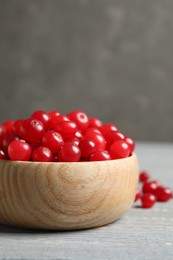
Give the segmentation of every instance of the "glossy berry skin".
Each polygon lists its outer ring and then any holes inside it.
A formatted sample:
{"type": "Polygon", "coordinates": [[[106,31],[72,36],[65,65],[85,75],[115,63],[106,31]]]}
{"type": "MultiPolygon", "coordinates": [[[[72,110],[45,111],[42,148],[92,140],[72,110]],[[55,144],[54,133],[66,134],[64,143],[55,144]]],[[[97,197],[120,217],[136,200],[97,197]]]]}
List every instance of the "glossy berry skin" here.
{"type": "Polygon", "coordinates": [[[118,131],[117,127],[115,125],[111,124],[105,124],[101,126],[99,130],[100,130],[103,135],[104,137],[106,133],[110,131],[118,131]]]}
{"type": "Polygon", "coordinates": [[[79,147],[81,151],[81,156],[85,158],[91,156],[89,155],[93,154],[96,148],[96,146],[94,142],[90,139],[86,138],[85,138],[80,142],[79,147]]]}
{"type": "Polygon", "coordinates": [[[40,141],[44,132],[44,127],[42,123],[36,119],[29,118],[29,119],[24,120],[20,128],[20,131],[22,138],[28,142],[36,142],[40,141]]]}
{"type": "Polygon", "coordinates": [[[58,133],[52,130],[48,131],[47,131],[43,134],[42,139],[42,144],[43,146],[48,148],[50,149],[52,153],[57,153],[61,148],[64,142],[62,136],[58,133]]]}
{"type": "Polygon", "coordinates": [[[24,141],[22,140],[15,140],[11,142],[8,147],[8,153],[9,157],[11,160],[20,161],[26,161],[30,160],[31,156],[31,154],[32,150],[30,145],[24,141]]]}
{"type": "Polygon", "coordinates": [[[3,124],[3,125],[5,129],[6,134],[8,135],[12,133],[12,127],[14,123],[14,121],[12,120],[7,120],[9,121],[5,121],[3,124]]]}
{"type": "Polygon", "coordinates": [[[18,119],[20,120],[16,120],[14,123],[12,127],[12,132],[15,134],[20,137],[21,136],[20,129],[21,126],[24,120],[22,119],[18,119]]]}
{"type": "Polygon", "coordinates": [[[61,162],[76,162],[80,161],[81,153],[81,152],[78,146],[72,142],[65,142],[58,154],[58,160],[61,162]]]}
{"type": "Polygon", "coordinates": [[[145,193],[142,197],[141,195],[141,203],[143,208],[149,208],[153,207],[156,202],[156,198],[153,194],[149,193],[145,193]]]}
{"type": "Polygon", "coordinates": [[[90,161],[100,161],[111,160],[111,157],[107,150],[96,150],[90,157],[90,161]]]}
{"type": "Polygon", "coordinates": [[[84,137],[83,138],[83,134],[79,131],[76,131],[75,135],[75,139],[76,138],[80,141],[82,141],[84,137]]]}
{"type": "Polygon", "coordinates": [[[152,181],[148,181],[144,182],[142,189],[142,192],[145,193],[150,193],[156,196],[157,196],[157,189],[158,187],[156,183],[152,181]]]}
{"type": "Polygon", "coordinates": [[[84,131],[88,128],[89,124],[89,120],[87,114],[79,110],[75,110],[77,111],[73,111],[68,114],[67,115],[67,116],[70,120],[75,122],[77,126],[78,130],[83,131],[84,131]]]}
{"type": "Polygon", "coordinates": [[[3,149],[6,153],[8,151],[8,147],[11,142],[15,140],[19,140],[19,137],[14,134],[8,134],[10,135],[6,135],[3,141],[3,149]]]}
{"type": "Polygon", "coordinates": [[[100,128],[101,127],[103,123],[97,118],[90,118],[89,121],[89,127],[94,128],[100,128]]]}
{"type": "Polygon", "coordinates": [[[52,162],[54,159],[53,154],[50,150],[49,148],[42,146],[37,147],[34,151],[33,149],[32,156],[32,160],[38,162],[52,162]]]}
{"type": "Polygon", "coordinates": [[[141,171],[143,172],[140,172],[139,176],[139,180],[140,182],[144,182],[148,180],[150,178],[150,174],[146,171],[141,171]]]}
{"type": "Polygon", "coordinates": [[[104,137],[107,143],[107,147],[109,148],[114,142],[121,140],[123,141],[124,140],[124,136],[121,132],[113,130],[111,130],[107,132],[104,134],[104,137]]]}
{"type": "Polygon", "coordinates": [[[165,202],[171,199],[172,197],[172,190],[170,188],[161,186],[157,188],[157,200],[161,202],[165,202]]]}
{"type": "Polygon", "coordinates": [[[125,142],[121,140],[114,142],[111,146],[109,152],[111,156],[112,159],[119,159],[128,157],[130,154],[130,149],[126,142],[125,142]]]}
{"type": "Polygon", "coordinates": [[[0,160],[7,160],[8,158],[7,154],[1,149],[0,150],[0,160]]]}
{"type": "Polygon", "coordinates": [[[5,131],[5,127],[4,126],[0,126],[0,147],[2,145],[6,132],[5,131]]]}
{"type": "Polygon", "coordinates": [[[54,131],[58,125],[64,121],[70,121],[68,117],[64,115],[59,114],[61,115],[56,116],[52,119],[50,120],[49,124],[49,128],[53,129],[54,131]]]}
{"type": "Polygon", "coordinates": [[[84,132],[83,130],[83,133],[85,136],[88,132],[92,132],[102,135],[101,131],[99,129],[92,127],[87,128],[84,132]]]}
{"type": "Polygon", "coordinates": [[[47,112],[40,110],[36,111],[31,115],[32,120],[33,119],[36,119],[40,121],[40,123],[41,121],[45,129],[49,127],[50,116],[49,115],[47,112]]]}
{"type": "Polygon", "coordinates": [[[124,140],[129,146],[129,147],[132,154],[135,148],[135,143],[131,137],[127,136],[125,136],[124,140]]]}
{"type": "Polygon", "coordinates": [[[84,137],[90,139],[95,143],[96,149],[97,150],[102,149],[100,150],[104,150],[106,146],[106,142],[103,136],[99,134],[92,131],[90,131],[86,133],[84,137]]]}
{"type": "Polygon", "coordinates": [[[68,138],[72,138],[74,137],[77,130],[77,126],[76,123],[75,123],[71,121],[63,121],[56,126],[58,127],[55,127],[55,131],[61,134],[64,139],[68,138]]]}

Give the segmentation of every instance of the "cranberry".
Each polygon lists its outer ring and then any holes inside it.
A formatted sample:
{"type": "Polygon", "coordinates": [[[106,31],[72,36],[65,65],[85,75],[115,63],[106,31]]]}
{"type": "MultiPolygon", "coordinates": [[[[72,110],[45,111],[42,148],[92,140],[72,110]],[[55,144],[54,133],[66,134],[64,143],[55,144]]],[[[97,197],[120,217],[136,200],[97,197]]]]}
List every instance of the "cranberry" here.
{"type": "Polygon", "coordinates": [[[89,124],[89,120],[87,115],[85,115],[87,114],[81,111],[77,110],[75,111],[70,112],[67,116],[70,120],[75,122],[77,124],[78,130],[83,131],[87,129],[89,124]]]}
{"type": "Polygon", "coordinates": [[[136,193],[134,201],[136,202],[136,201],[140,199],[141,195],[141,193],[139,189],[138,189],[136,193]]]}
{"type": "Polygon", "coordinates": [[[18,119],[20,120],[16,120],[12,126],[12,129],[13,133],[20,137],[21,136],[20,129],[21,126],[24,120],[22,119],[18,119]]]}
{"type": "Polygon", "coordinates": [[[2,145],[6,132],[5,131],[5,127],[4,126],[0,126],[0,147],[2,145]]]}
{"type": "Polygon", "coordinates": [[[106,146],[106,142],[103,136],[94,132],[90,131],[87,133],[86,133],[84,137],[90,139],[95,143],[97,151],[99,149],[104,150],[106,146]]]}
{"type": "Polygon", "coordinates": [[[142,197],[141,195],[141,199],[142,207],[145,208],[149,208],[153,207],[156,201],[156,198],[153,194],[149,193],[145,193],[142,197]]]}
{"type": "Polygon", "coordinates": [[[11,142],[15,140],[19,140],[19,137],[14,134],[8,134],[10,135],[6,135],[3,141],[3,150],[7,152],[8,151],[8,147],[11,142]]]}
{"type": "Polygon", "coordinates": [[[76,138],[80,141],[84,140],[83,139],[83,136],[81,132],[80,131],[76,131],[75,135],[75,139],[76,138]]]}
{"type": "Polygon", "coordinates": [[[95,151],[96,147],[95,143],[91,140],[91,139],[85,138],[80,142],[79,147],[80,148],[82,157],[88,157],[95,151]]]}
{"type": "Polygon", "coordinates": [[[58,115],[51,119],[49,123],[49,128],[54,129],[55,131],[55,129],[58,125],[64,121],[70,121],[67,116],[63,115],[59,114],[61,115],[58,115]]]}
{"type": "Polygon", "coordinates": [[[165,202],[172,198],[172,190],[170,188],[161,186],[159,188],[158,186],[157,193],[157,197],[158,201],[163,202],[165,202]]]}
{"type": "Polygon", "coordinates": [[[8,147],[8,154],[11,160],[23,161],[27,161],[30,160],[32,150],[30,145],[24,141],[22,140],[15,140],[11,142],[8,147]]]}
{"type": "Polygon", "coordinates": [[[94,128],[100,128],[102,126],[102,122],[97,118],[90,118],[89,121],[89,127],[94,128]]]}
{"type": "Polygon", "coordinates": [[[46,147],[42,146],[40,146],[36,148],[32,153],[32,160],[38,162],[52,162],[54,159],[53,155],[50,149],[46,147]]]}
{"type": "Polygon", "coordinates": [[[44,132],[44,127],[42,123],[36,119],[29,118],[29,119],[24,120],[20,128],[20,131],[22,138],[28,142],[36,142],[40,141],[44,132]]]}
{"type": "Polygon", "coordinates": [[[76,123],[75,123],[71,121],[62,121],[62,122],[58,124],[55,128],[55,132],[56,131],[62,135],[64,139],[65,138],[70,138],[74,137],[77,130],[77,126],[76,123]]]}
{"type": "Polygon", "coordinates": [[[122,140],[123,142],[124,138],[124,135],[120,132],[116,130],[117,131],[113,130],[111,130],[107,132],[104,134],[105,139],[107,142],[108,148],[110,148],[111,144],[112,144],[117,141],[122,140]]]}
{"type": "Polygon", "coordinates": [[[142,189],[143,193],[150,193],[156,196],[157,196],[157,189],[158,187],[156,183],[152,181],[147,181],[145,182],[144,183],[142,189]]]}
{"type": "Polygon", "coordinates": [[[49,131],[48,131],[43,134],[42,141],[43,146],[44,146],[50,149],[52,153],[57,153],[60,149],[62,146],[64,142],[62,136],[58,133],[52,130],[51,130],[49,131]]]}
{"type": "Polygon", "coordinates": [[[103,150],[96,150],[90,157],[90,161],[98,161],[111,160],[111,156],[110,155],[108,152],[109,151],[103,150]]]}
{"type": "Polygon", "coordinates": [[[101,126],[99,130],[100,130],[103,135],[104,137],[106,133],[110,131],[118,131],[117,127],[115,125],[111,124],[105,124],[101,126]]]}
{"type": "Polygon", "coordinates": [[[85,135],[89,132],[94,132],[98,134],[102,135],[101,131],[99,129],[92,127],[87,128],[85,131],[83,131],[84,136],[85,135]]]}
{"type": "Polygon", "coordinates": [[[132,154],[135,148],[135,144],[132,138],[128,136],[126,136],[125,139],[124,139],[129,146],[131,152],[132,154]]]}
{"type": "Polygon", "coordinates": [[[139,180],[140,182],[144,182],[148,180],[150,178],[150,174],[146,171],[142,171],[141,173],[140,171],[139,180]]]}
{"type": "Polygon", "coordinates": [[[109,152],[111,156],[112,159],[118,159],[128,157],[130,155],[130,151],[129,147],[126,142],[125,142],[121,140],[114,142],[111,146],[109,152]]]}
{"type": "Polygon", "coordinates": [[[31,115],[32,120],[33,119],[36,119],[43,123],[44,128],[48,128],[49,126],[50,117],[48,113],[44,111],[40,110],[36,111],[31,115]]]}
{"type": "Polygon", "coordinates": [[[0,160],[7,160],[8,158],[8,157],[4,150],[0,149],[0,160]]]}
{"type": "Polygon", "coordinates": [[[79,161],[81,156],[81,152],[78,146],[76,145],[72,142],[68,142],[64,143],[64,144],[61,149],[58,153],[58,158],[60,162],[75,162],[79,161]]]}
{"type": "Polygon", "coordinates": [[[5,121],[3,124],[3,125],[5,129],[6,134],[11,134],[12,132],[12,127],[14,123],[14,121],[12,120],[7,120],[9,121],[5,121]]]}

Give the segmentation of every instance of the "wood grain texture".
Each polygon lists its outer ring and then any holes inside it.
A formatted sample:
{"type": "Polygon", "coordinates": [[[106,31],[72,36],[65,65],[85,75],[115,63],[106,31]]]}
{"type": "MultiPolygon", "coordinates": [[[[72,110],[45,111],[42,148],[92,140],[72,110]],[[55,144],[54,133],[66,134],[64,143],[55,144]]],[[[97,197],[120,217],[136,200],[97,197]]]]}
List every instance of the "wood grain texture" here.
{"type": "Polygon", "coordinates": [[[44,163],[22,162],[0,161],[0,223],[27,228],[46,229],[79,229],[100,226],[113,222],[121,216],[131,205],[134,199],[138,178],[138,164],[136,154],[131,157],[119,160],[96,162],[68,163],[44,163]]]}

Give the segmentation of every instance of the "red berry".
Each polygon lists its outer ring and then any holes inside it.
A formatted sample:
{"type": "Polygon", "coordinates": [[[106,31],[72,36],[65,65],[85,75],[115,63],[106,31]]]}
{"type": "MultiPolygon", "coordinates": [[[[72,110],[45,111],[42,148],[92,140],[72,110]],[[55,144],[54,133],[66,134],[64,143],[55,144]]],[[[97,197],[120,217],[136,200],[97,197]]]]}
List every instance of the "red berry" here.
{"type": "Polygon", "coordinates": [[[131,137],[127,136],[126,136],[124,140],[126,141],[129,146],[131,152],[132,154],[135,148],[135,142],[134,141],[131,137]]]}
{"type": "Polygon", "coordinates": [[[2,145],[6,132],[5,131],[5,127],[4,126],[0,126],[0,147],[2,145]]]}
{"type": "Polygon", "coordinates": [[[76,145],[78,146],[80,142],[78,138],[75,137],[71,138],[65,139],[65,142],[72,142],[76,145]]]}
{"type": "Polygon", "coordinates": [[[37,147],[33,152],[32,155],[32,160],[38,162],[52,162],[54,159],[53,155],[49,148],[42,146],[37,147]]]}
{"type": "Polygon", "coordinates": [[[83,133],[85,136],[88,132],[92,132],[102,135],[101,131],[99,129],[91,127],[87,128],[84,132],[83,130],[83,133]]]}
{"type": "Polygon", "coordinates": [[[14,121],[12,120],[7,120],[9,121],[5,121],[3,124],[3,125],[5,128],[6,135],[7,134],[11,134],[12,132],[12,127],[14,123],[14,121]]]}
{"type": "Polygon", "coordinates": [[[153,207],[156,201],[156,199],[154,195],[150,193],[145,193],[142,197],[141,195],[141,199],[142,207],[145,208],[149,208],[153,207]]]}
{"type": "Polygon", "coordinates": [[[63,140],[62,136],[58,133],[52,130],[48,131],[43,134],[42,141],[43,146],[44,146],[50,149],[52,153],[57,153],[59,151],[63,144],[64,143],[63,140]]]}
{"type": "Polygon", "coordinates": [[[8,158],[7,154],[1,149],[0,150],[0,160],[7,160],[8,158]]]}
{"type": "Polygon", "coordinates": [[[24,120],[22,119],[18,119],[20,120],[16,120],[12,126],[12,129],[13,133],[20,137],[21,136],[20,129],[21,126],[24,120]]]}
{"type": "Polygon", "coordinates": [[[134,200],[135,202],[140,199],[141,195],[139,188],[136,193],[135,199],[134,200]]]}
{"type": "Polygon", "coordinates": [[[100,128],[102,126],[102,122],[97,118],[90,118],[89,121],[89,127],[94,128],[100,128]]]}
{"type": "Polygon", "coordinates": [[[75,139],[76,138],[80,141],[84,140],[83,139],[83,136],[81,132],[80,131],[76,131],[75,135],[75,139]]]}
{"type": "Polygon", "coordinates": [[[170,188],[161,186],[157,188],[157,200],[161,202],[165,202],[172,198],[172,190],[170,188]]]}
{"type": "Polygon", "coordinates": [[[109,152],[111,156],[112,159],[116,159],[125,158],[129,156],[130,154],[130,149],[126,142],[125,142],[121,140],[114,142],[111,146],[109,152]]]}
{"type": "Polygon", "coordinates": [[[62,135],[62,137],[66,139],[66,138],[70,138],[74,137],[77,130],[77,126],[76,123],[75,123],[71,121],[62,121],[62,122],[58,124],[55,128],[55,132],[56,131],[62,135]]]}
{"type": "Polygon", "coordinates": [[[58,115],[52,118],[49,123],[49,128],[53,129],[54,131],[55,129],[61,122],[66,121],[70,121],[68,117],[64,115],[60,115],[62,114],[58,115]]]}
{"type": "Polygon", "coordinates": [[[31,115],[32,120],[33,119],[36,119],[43,123],[44,128],[48,128],[49,126],[50,117],[48,113],[44,111],[40,110],[36,111],[31,115]]]}
{"type": "Polygon", "coordinates": [[[111,124],[105,124],[101,126],[99,130],[100,130],[103,135],[104,136],[107,132],[112,131],[118,131],[117,127],[115,125],[111,124]]]}
{"type": "Polygon", "coordinates": [[[90,139],[86,138],[85,138],[80,142],[79,147],[81,151],[81,155],[85,158],[86,157],[88,157],[95,151],[96,147],[95,143],[90,139]]]}
{"type": "Polygon", "coordinates": [[[145,182],[144,183],[142,189],[143,193],[150,193],[156,196],[157,196],[157,189],[158,187],[156,183],[152,181],[147,181],[145,182]]]}
{"type": "Polygon", "coordinates": [[[30,145],[24,141],[22,140],[15,140],[11,142],[8,147],[8,154],[11,160],[20,161],[26,161],[30,160],[32,150],[30,145]]]}
{"type": "Polygon", "coordinates": [[[140,171],[139,180],[140,182],[144,182],[148,180],[150,178],[150,174],[146,171],[142,171],[141,173],[140,171]]]}
{"type": "Polygon", "coordinates": [[[96,150],[102,149],[100,150],[104,150],[106,146],[106,142],[103,136],[94,132],[90,131],[86,133],[84,137],[90,139],[95,143],[96,147],[95,146],[96,150]]]}
{"type": "Polygon", "coordinates": [[[19,137],[14,134],[8,134],[10,135],[6,135],[3,141],[3,150],[7,152],[8,151],[8,147],[11,142],[15,140],[19,140],[19,137]]]}
{"type": "Polygon", "coordinates": [[[74,142],[65,142],[58,154],[58,158],[60,162],[75,162],[79,161],[81,156],[81,152],[78,146],[73,143],[74,142]]]}
{"type": "Polygon", "coordinates": [[[104,134],[104,137],[107,142],[107,146],[109,149],[111,145],[115,142],[121,140],[123,141],[124,139],[124,135],[120,132],[116,130],[117,131],[113,130],[111,130],[107,132],[104,134]]]}
{"type": "Polygon", "coordinates": [[[36,142],[40,141],[44,132],[44,127],[42,123],[36,119],[29,118],[29,119],[24,120],[20,128],[20,132],[23,139],[24,139],[28,142],[36,142]]]}
{"type": "Polygon", "coordinates": [[[110,155],[108,152],[109,151],[103,150],[96,150],[90,157],[90,161],[98,161],[111,160],[111,156],[110,155]]]}
{"type": "Polygon", "coordinates": [[[85,115],[87,114],[81,111],[77,110],[75,111],[70,112],[67,116],[70,120],[75,122],[78,128],[78,130],[83,131],[87,129],[89,124],[89,120],[87,115],[85,115]]]}

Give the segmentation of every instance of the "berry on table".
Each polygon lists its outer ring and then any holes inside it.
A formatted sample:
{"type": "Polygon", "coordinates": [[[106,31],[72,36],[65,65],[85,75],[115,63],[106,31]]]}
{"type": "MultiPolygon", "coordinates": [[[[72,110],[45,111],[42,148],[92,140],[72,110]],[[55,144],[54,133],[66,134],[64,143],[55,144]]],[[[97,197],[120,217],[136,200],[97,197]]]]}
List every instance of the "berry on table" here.
{"type": "Polygon", "coordinates": [[[143,208],[149,208],[153,207],[156,202],[156,198],[153,194],[149,193],[145,193],[142,197],[141,195],[141,203],[143,208]]]}
{"type": "Polygon", "coordinates": [[[143,193],[150,193],[156,196],[157,196],[157,189],[158,187],[156,183],[152,181],[147,181],[145,182],[144,183],[142,189],[143,193]]]}
{"type": "Polygon", "coordinates": [[[161,186],[159,188],[158,186],[157,193],[157,200],[161,202],[165,202],[171,199],[172,197],[172,190],[170,188],[161,186]]]}
{"type": "Polygon", "coordinates": [[[141,171],[143,172],[140,172],[139,176],[139,180],[140,182],[144,182],[148,180],[150,178],[150,174],[146,171],[141,171]]]}

